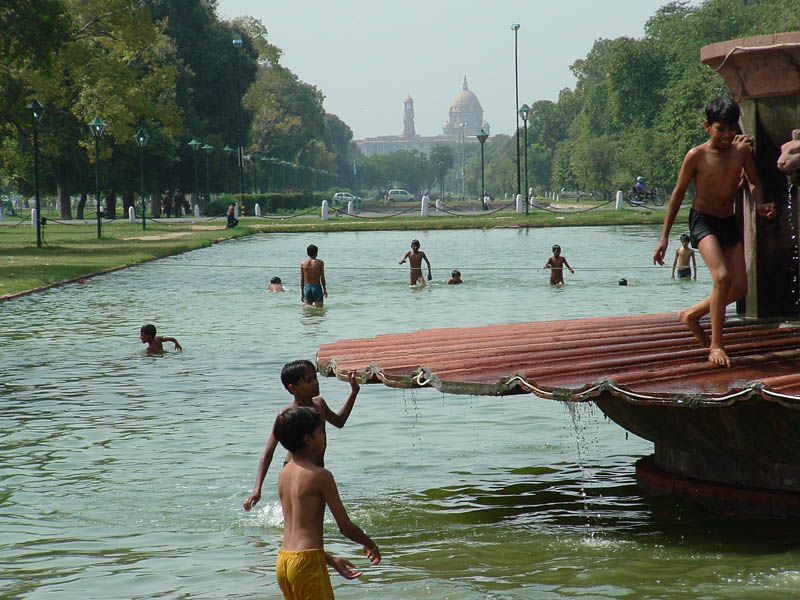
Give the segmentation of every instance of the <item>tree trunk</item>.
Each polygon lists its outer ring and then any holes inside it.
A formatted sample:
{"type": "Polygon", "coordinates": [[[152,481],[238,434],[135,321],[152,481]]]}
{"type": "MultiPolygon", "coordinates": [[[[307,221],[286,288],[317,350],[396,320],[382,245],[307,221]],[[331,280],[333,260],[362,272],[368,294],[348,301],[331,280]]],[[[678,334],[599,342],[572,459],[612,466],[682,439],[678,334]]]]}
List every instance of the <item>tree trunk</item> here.
{"type": "Polygon", "coordinates": [[[161,193],[157,191],[151,198],[151,214],[152,218],[161,218],[161,193]]]}
{"type": "Polygon", "coordinates": [[[55,171],[56,177],[57,199],[60,219],[71,219],[70,179],[66,172],[65,167],[61,164],[57,164],[55,171]]]}
{"type": "Polygon", "coordinates": [[[122,204],[123,218],[127,218],[129,213],[129,208],[134,206],[134,196],[133,192],[127,191],[122,193],[122,204]]]}
{"type": "Polygon", "coordinates": [[[107,192],[104,199],[105,203],[105,218],[110,219],[116,219],[116,194],[113,192],[107,192]]]}
{"type": "Polygon", "coordinates": [[[84,219],[84,209],[88,198],[86,192],[82,192],[76,209],[76,217],[79,221],[84,219]]]}

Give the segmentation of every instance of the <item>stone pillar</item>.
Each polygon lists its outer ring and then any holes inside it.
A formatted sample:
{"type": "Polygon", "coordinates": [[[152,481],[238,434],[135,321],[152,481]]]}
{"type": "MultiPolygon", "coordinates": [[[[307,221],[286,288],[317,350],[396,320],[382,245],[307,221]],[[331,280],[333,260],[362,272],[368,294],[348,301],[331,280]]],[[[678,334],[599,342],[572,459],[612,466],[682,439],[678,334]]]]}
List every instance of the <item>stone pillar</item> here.
{"type": "Polygon", "coordinates": [[[256,217],[260,217],[262,216],[261,212],[261,208],[260,203],[256,203],[254,208],[255,214],[256,217]]]}
{"type": "Polygon", "coordinates": [[[347,214],[352,216],[354,213],[354,204],[352,200],[349,200],[347,204],[347,214]]]}
{"type": "Polygon", "coordinates": [[[128,209],[128,218],[130,223],[135,223],[136,221],[136,214],[135,209],[132,205],[128,209]]]}
{"type": "Polygon", "coordinates": [[[524,212],[523,198],[521,194],[517,194],[515,199],[516,209],[516,214],[520,214],[524,212]]]}
{"type": "Polygon", "coordinates": [[[328,220],[329,216],[329,209],[328,202],[327,200],[323,200],[321,206],[321,220],[326,221],[328,220]]]}
{"type": "Polygon", "coordinates": [[[194,215],[196,218],[200,218],[201,215],[200,206],[196,204],[194,207],[194,215]]]}
{"type": "Polygon", "coordinates": [[[429,200],[427,195],[423,195],[422,197],[421,204],[420,213],[422,217],[426,217],[428,216],[428,212],[429,200]]]}
{"type": "Polygon", "coordinates": [[[621,191],[617,191],[616,194],[615,210],[619,211],[620,210],[622,209],[623,205],[624,193],[621,191]]]}

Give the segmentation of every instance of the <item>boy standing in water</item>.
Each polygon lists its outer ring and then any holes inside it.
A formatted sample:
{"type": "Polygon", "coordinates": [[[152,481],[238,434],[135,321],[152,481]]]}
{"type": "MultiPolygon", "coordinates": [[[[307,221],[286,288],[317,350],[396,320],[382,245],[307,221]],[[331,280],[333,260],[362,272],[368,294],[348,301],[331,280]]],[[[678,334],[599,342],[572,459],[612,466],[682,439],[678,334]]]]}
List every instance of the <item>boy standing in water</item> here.
{"type": "Polygon", "coordinates": [[[692,269],[690,266],[690,260],[694,268],[694,278],[696,281],[696,263],[695,252],[689,247],[690,237],[688,234],[682,234],[680,238],[682,246],[676,250],[675,258],[673,262],[671,278],[675,278],[676,266],[678,279],[692,279],[692,269]]]}
{"type": "Polygon", "coordinates": [[[411,243],[411,250],[407,252],[399,263],[403,265],[408,258],[410,269],[410,287],[418,284],[425,285],[425,280],[422,271],[422,260],[424,259],[428,267],[428,281],[432,280],[431,265],[425,253],[420,250],[420,242],[415,238],[411,243]]]}
{"type": "Polygon", "coordinates": [[[349,560],[326,553],[323,547],[323,522],[325,506],[329,507],[341,533],[353,541],[362,545],[369,560],[376,565],[381,561],[380,551],[376,543],[350,520],[341,500],[332,474],[320,465],[326,446],[325,424],[317,411],[310,407],[292,407],[278,415],[272,433],[290,453],[290,459],[279,475],[278,489],[284,520],[284,533],[276,564],[276,578],[286,600],[315,599],[334,599],[326,563],[347,579],[354,579],[361,575],[349,560]]]}
{"type": "Polygon", "coordinates": [[[169,337],[156,336],[157,331],[155,326],[151,324],[146,324],[140,328],[140,338],[143,343],[147,344],[146,353],[148,356],[154,354],[164,354],[163,342],[169,342],[173,343],[176,350],[182,351],[182,348],[175,338],[169,337]]]}
{"type": "Polygon", "coordinates": [[[686,324],[701,344],[709,349],[708,361],[720,366],[730,366],[730,359],[724,348],[722,334],[726,305],[745,296],[747,285],[743,246],[734,212],[734,199],[739,189],[743,169],[750,186],[752,195],[757,204],[757,213],[768,218],[775,218],[775,203],[764,204],[761,189],[750,146],[736,139],[740,112],[738,106],[728,98],[717,98],[707,104],[704,127],[709,136],[708,141],[689,150],[684,159],[677,182],[669,202],[660,239],[654,254],[654,262],[663,265],[669,239],[669,234],[690,182],[694,180],[696,192],[689,218],[692,245],[699,250],[711,273],[713,284],[711,295],[699,303],[680,312],[679,319],[686,324]],[[711,340],[700,324],[700,318],[709,312],[711,316],[711,340]]]}
{"type": "Polygon", "coordinates": [[[550,280],[550,284],[559,286],[564,285],[563,273],[563,269],[565,265],[574,275],[574,271],[568,263],[565,257],[561,256],[561,247],[557,244],[552,247],[553,256],[549,258],[544,267],[547,269],[551,269],[550,280]]]}
{"type": "MultiPolygon", "coordinates": [[[[314,364],[307,360],[299,360],[285,364],[281,371],[281,381],[286,389],[294,398],[293,402],[280,411],[279,415],[289,409],[301,406],[314,408],[323,420],[328,422],[338,428],[343,428],[351,412],[360,387],[356,379],[356,371],[351,371],[348,378],[351,388],[351,392],[341,410],[337,413],[333,412],[327,405],[323,398],[319,397],[319,385],[314,364]]],[[[275,436],[271,433],[259,461],[256,481],[253,491],[243,504],[244,509],[248,511],[260,500],[262,486],[278,442],[275,436]]],[[[324,453],[320,458],[319,466],[324,466],[324,453]]]]}
{"type": "Polygon", "coordinates": [[[317,307],[323,307],[323,298],[327,298],[326,284],[324,270],[324,262],[317,258],[318,250],[316,245],[311,244],[307,248],[307,254],[309,258],[301,262],[301,278],[300,282],[301,292],[301,301],[308,305],[313,305],[317,307]]]}

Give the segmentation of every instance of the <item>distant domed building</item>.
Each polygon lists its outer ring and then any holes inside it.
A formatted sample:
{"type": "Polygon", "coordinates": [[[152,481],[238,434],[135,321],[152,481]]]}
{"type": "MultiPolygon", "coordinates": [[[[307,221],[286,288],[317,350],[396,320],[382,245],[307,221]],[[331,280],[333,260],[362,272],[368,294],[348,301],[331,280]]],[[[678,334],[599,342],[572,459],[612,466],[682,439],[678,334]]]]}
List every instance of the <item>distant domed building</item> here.
{"type": "Polygon", "coordinates": [[[462,91],[457,94],[449,110],[449,117],[443,128],[443,136],[459,138],[462,124],[464,128],[463,135],[468,136],[476,136],[482,128],[489,135],[489,124],[483,120],[483,109],[476,95],[469,90],[467,80],[465,75],[462,91]]]}
{"type": "Polygon", "coordinates": [[[377,154],[387,154],[399,150],[418,150],[427,154],[436,144],[454,144],[460,142],[477,142],[476,136],[482,128],[486,134],[490,134],[490,127],[483,117],[483,109],[476,95],[470,90],[465,75],[462,89],[455,97],[449,109],[448,118],[444,126],[442,135],[425,137],[417,135],[415,129],[413,100],[410,95],[404,100],[403,135],[389,135],[363,139],[354,141],[365,156],[377,154]]]}

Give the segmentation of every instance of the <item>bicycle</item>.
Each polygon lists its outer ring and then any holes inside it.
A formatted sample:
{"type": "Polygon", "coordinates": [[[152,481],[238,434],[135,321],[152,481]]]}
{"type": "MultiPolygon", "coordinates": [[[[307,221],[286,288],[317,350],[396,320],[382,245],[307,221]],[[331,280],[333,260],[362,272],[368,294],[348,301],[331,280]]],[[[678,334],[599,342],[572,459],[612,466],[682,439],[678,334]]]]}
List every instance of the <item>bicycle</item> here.
{"type": "Polygon", "coordinates": [[[647,189],[643,192],[634,189],[627,194],[626,200],[631,207],[641,207],[651,203],[655,206],[659,207],[664,205],[665,199],[663,192],[657,187],[647,189]]]}

